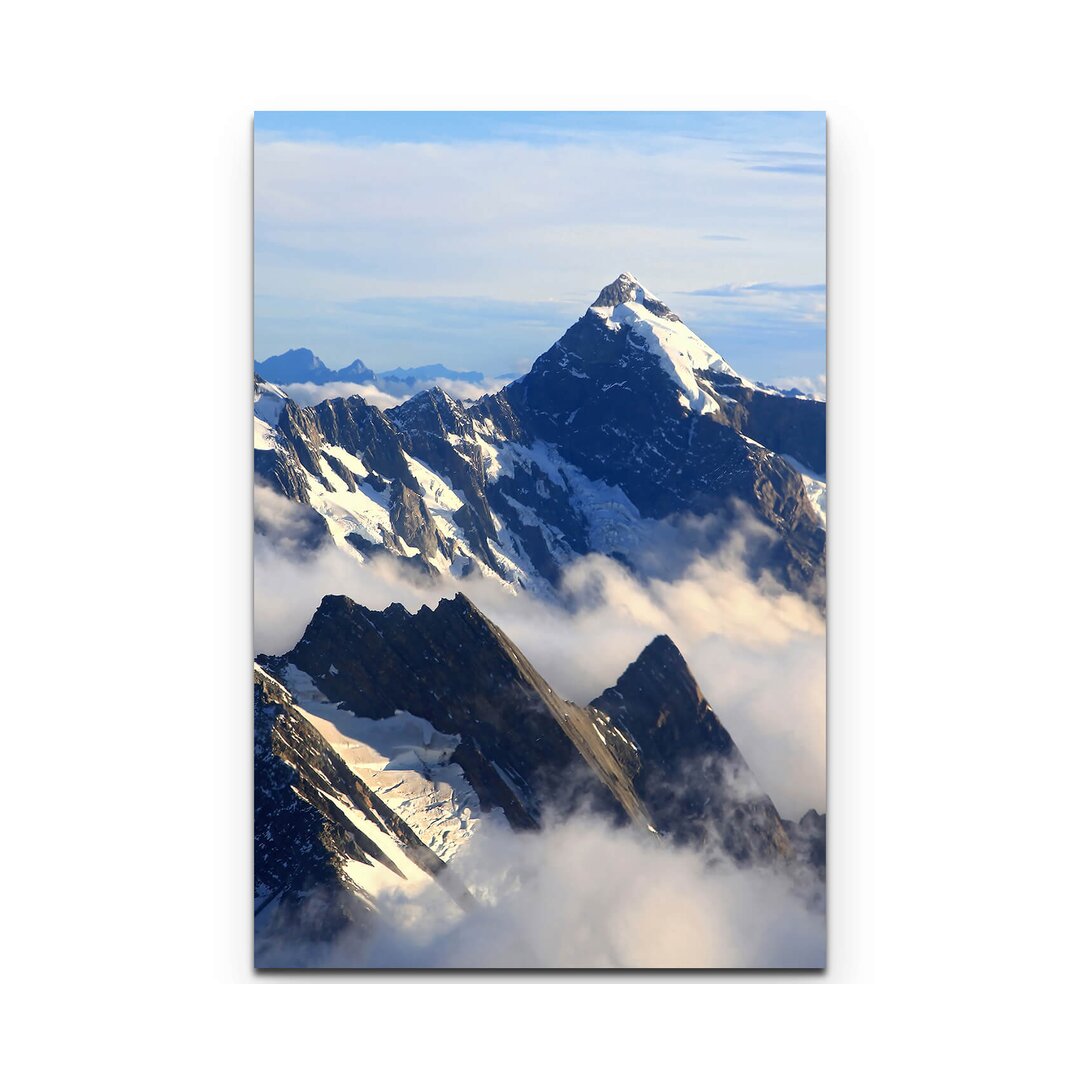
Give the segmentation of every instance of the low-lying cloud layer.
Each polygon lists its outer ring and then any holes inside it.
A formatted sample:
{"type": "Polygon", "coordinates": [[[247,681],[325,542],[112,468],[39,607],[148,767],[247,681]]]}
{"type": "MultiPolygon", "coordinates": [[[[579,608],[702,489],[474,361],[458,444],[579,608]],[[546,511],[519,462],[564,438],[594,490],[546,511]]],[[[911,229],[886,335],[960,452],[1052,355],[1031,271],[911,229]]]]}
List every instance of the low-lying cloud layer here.
{"type": "Polygon", "coordinates": [[[596,819],[580,816],[553,823],[536,833],[514,833],[504,828],[482,829],[452,864],[452,872],[479,900],[473,909],[464,913],[438,884],[380,894],[374,932],[347,931],[326,946],[299,946],[291,939],[262,944],[261,964],[351,967],[564,967],[679,968],[822,967],[825,957],[825,922],[819,883],[809,873],[738,869],[695,850],[668,845],[630,828],[616,829],[596,819]]]}
{"type": "MultiPolygon", "coordinates": [[[[611,685],[654,636],[666,632],[682,651],[705,694],[784,817],[800,817],[808,808],[825,809],[825,626],[821,612],[800,597],[751,578],[744,567],[742,533],[708,556],[687,556],[668,577],[637,578],[616,560],[598,555],[585,556],[568,568],[559,597],[514,593],[493,579],[428,578],[413,574],[391,557],[376,557],[364,563],[327,542],[312,550],[307,544],[309,510],[257,488],[256,521],[265,532],[255,538],[255,651],[279,654],[295,645],[324,594],[343,594],[375,610],[399,601],[412,611],[462,590],[510,636],[561,695],[585,703],[611,685]],[[290,539],[283,546],[270,536],[290,539]]],[[[663,541],[669,551],[678,537],[677,531],[663,541]]]]}
{"type": "Polygon", "coordinates": [[[780,389],[795,389],[807,394],[819,400],[826,400],[827,380],[825,374],[816,376],[786,376],[775,379],[771,384],[780,389]]]}
{"type": "Polygon", "coordinates": [[[406,398],[384,392],[370,383],[336,382],[322,384],[310,383],[286,383],[280,387],[297,404],[303,407],[314,405],[326,400],[360,395],[368,403],[385,410],[400,404],[406,398]]]}
{"type": "Polygon", "coordinates": [[[473,400],[498,390],[514,377],[508,376],[491,376],[479,382],[441,377],[427,380],[420,380],[413,387],[392,379],[380,387],[372,383],[334,382],[321,384],[311,383],[292,383],[280,387],[300,406],[310,406],[325,400],[360,395],[368,403],[384,410],[399,405],[424,389],[439,386],[458,400],[473,400]]]}

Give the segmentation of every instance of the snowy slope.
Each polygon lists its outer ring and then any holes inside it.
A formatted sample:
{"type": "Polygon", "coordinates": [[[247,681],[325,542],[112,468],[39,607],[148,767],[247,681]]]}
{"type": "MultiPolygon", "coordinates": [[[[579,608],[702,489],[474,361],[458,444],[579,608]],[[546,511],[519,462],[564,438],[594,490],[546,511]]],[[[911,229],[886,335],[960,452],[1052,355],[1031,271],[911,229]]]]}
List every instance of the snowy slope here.
{"type": "Polygon", "coordinates": [[[278,445],[274,435],[274,431],[288,397],[283,390],[256,377],[254,389],[254,448],[272,450],[278,445]]]}
{"type": "MultiPolygon", "coordinates": [[[[296,770],[293,791],[333,825],[324,858],[344,885],[368,907],[378,909],[380,894],[425,888],[477,828],[478,800],[461,775],[461,768],[443,763],[455,745],[420,719],[403,715],[380,722],[361,719],[326,702],[307,675],[294,667],[273,674],[256,662],[255,684],[271,692],[278,712],[274,739],[277,756],[296,770]]],[[[491,815],[499,827],[499,815],[491,815]]]]}
{"type": "Polygon", "coordinates": [[[689,329],[682,320],[642,286],[632,275],[624,273],[599,296],[598,301],[608,300],[613,302],[595,304],[590,308],[612,331],[624,327],[654,357],[679,389],[683,403],[695,412],[706,414],[718,411],[717,396],[708,384],[701,384],[695,374],[695,369],[709,369],[734,378],[747,387],[763,390],[741,376],[714,350],[689,329]]]}
{"type": "Polygon", "coordinates": [[[826,478],[816,473],[790,455],[783,455],[785,459],[801,476],[804,482],[808,498],[820,518],[822,527],[826,527],[826,507],[827,485],[826,478]]]}
{"type": "MultiPolygon", "coordinates": [[[[358,716],[334,704],[319,691],[309,675],[291,664],[282,673],[282,683],[288,688],[298,708],[352,771],[396,813],[431,850],[448,862],[475,833],[482,818],[478,796],[466,780],[460,766],[449,761],[460,740],[458,736],[441,734],[426,720],[399,709],[393,716],[377,720],[358,716]]],[[[501,814],[495,814],[496,823],[506,824],[501,814]]]]}
{"type": "Polygon", "coordinates": [[[779,537],[773,570],[794,588],[819,590],[824,560],[822,482],[810,469],[824,469],[824,404],[785,396],[745,379],[635,278],[625,273],[603,289],[592,306],[519,380],[470,404],[456,400],[440,388],[428,390],[385,412],[356,395],[301,408],[276,387],[256,378],[255,443],[257,477],[279,493],[312,509],[334,544],[361,562],[383,552],[431,572],[461,576],[475,572],[504,582],[508,588],[550,592],[573,560],[598,551],[634,562],[650,523],[676,515],[728,515],[734,502],[747,506],[779,537]]]}

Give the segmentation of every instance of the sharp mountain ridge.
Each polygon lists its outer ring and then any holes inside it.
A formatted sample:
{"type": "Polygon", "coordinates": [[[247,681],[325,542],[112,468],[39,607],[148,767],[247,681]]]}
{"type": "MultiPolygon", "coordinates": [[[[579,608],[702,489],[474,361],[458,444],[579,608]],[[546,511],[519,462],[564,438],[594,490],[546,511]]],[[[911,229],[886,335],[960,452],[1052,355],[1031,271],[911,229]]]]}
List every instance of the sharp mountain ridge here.
{"type": "Polygon", "coordinates": [[[334,914],[331,924],[365,922],[386,887],[436,877],[461,906],[474,902],[453,871],[453,859],[484,829],[534,830],[550,818],[586,810],[666,843],[689,844],[742,865],[787,865],[796,851],[772,802],[761,789],[726,728],[707,703],[676,645],[666,636],[651,641],[614,684],[585,707],[562,698],[507,635],[461,593],[412,613],[397,603],[377,612],[342,596],[325,596],[296,647],[280,657],[259,656],[255,670],[256,766],[256,898],[262,927],[281,927],[315,894],[334,914]]]}
{"type": "MultiPolygon", "coordinates": [[[[472,402],[458,400],[436,386],[385,412],[357,395],[302,408],[262,375],[278,369],[266,361],[255,381],[255,467],[257,482],[306,509],[325,536],[360,560],[385,552],[428,572],[463,577],[476,573],[536,592],[557,589],[567,565],[585,554],[609,554],[634,568],[650,557],[659,523],[697,522],[681,549],[711,553],[746,515],[763,526],[748,557],[752,573],[768,571],[785,586],[824,603],[825,404],[787,395],[746,380],[631,275],[620,275],[523,377],[472,402]]],[[[271,536],[272,524],[257,520],[257,527],[271,536]]]]}

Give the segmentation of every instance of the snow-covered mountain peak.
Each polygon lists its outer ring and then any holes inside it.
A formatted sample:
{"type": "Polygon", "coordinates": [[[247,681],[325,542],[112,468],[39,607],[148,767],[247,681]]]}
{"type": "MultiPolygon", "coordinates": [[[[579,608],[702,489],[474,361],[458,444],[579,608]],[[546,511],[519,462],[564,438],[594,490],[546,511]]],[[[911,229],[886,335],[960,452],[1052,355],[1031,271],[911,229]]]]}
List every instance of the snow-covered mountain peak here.
{"type": "Polygon", "coordinates": [[[614,281],[602,289],[591,308],[608,318],[613,310],[622,304],[633,303],[641,306],[658,317],[677,322],[682,320],[657,297],[651,293],[631,274],[624,272],[614,281]]]}
{"type": "Polygon", "coordinates": [[[713,394],[694,377],[697,370],[710,370],[739,380],[742,385],[753,388],[754,384],[743,378],[713,349],[701,339],[673,312],[630,274],[622,274],[617,280],[604,288],[589,313],[602,321],[608,330],[627,330],[635,345],[645,353],[659,360],[661,366],[677,385],[686,406],[696,412],[705,413],[715,412],[718,406],[713,394]]]}
{"type": "Polygon", "coordinates": [[[460,405],[459,400],[451,395],[443,386],[437,384],[421,392],[421,394],[426,394],[429,398],[449,403],[456,406],[460,405]]]}
{"type": "Polygon", "coordinates": [[[613,305],[585,311],[527,372],[500,390],[468,404],[436,384],[385,412],[361,396],[333,397],[308,407],[286,397],[289,388],[255,377],[255,469],[261,484],[300,507],[286,522],[268,499],[257,506],[259,535],[312,550],[326,539],[362,563],[384,555],[425,573],[464,579],[471,573],[503,582],[509,591],[558,589],[564,569],[580,556],[598,553],[634,562],[648,552],[650,522],[685,514],[718,515],[737,498],[780,536],[768,566],[790,588],[817,597],[824,564],[824,403],[794,399],[741,378],[681,320],[665,317],[642,284],[628,273],[611,284],[613,305]]]}

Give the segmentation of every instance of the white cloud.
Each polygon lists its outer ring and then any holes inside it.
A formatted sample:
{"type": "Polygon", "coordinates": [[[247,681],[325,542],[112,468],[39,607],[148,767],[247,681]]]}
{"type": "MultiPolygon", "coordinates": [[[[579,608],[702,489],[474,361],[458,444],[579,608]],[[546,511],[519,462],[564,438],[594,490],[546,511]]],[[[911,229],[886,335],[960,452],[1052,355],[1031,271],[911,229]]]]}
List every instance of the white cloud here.
{"type": "Polygon", "coordinates": [[[298,383],[288,384],[281,387],[299,406],[310,406],[329,399],[360,395],[368,403],[385,410],[402,403],[407,397],[387,393],[368,383],[333,382],[324,384],[308,383],[298,383]]]}
{"type": "Polygon", "coordinates": [[[821,400],[825,400],[827,387],[827,376],[822,374],[815,376],[786,376],[778,378],[772,381],[772,385],[782,389],[795,389],[821,400]]]}
{"type": "Polygon", "coordinates": [[[458,400],[474,400],[486,394],[495,392],[508,382],[507,378],[490,377],[478,382],[440,377],[435,379],[421,380],[411,387],[393,380],[387,383],[393,390],[382,389],[371,383],[333,382],[323,384],[309,383],[282,384],[281,388],[300,406],[310,406],[329,399],[360,395],[368,403],[384,410],[397,406],[423,390],[435,386],[441,387],[458,400]]]}
{"type": "Polygon", "coordinates": [[[452,863],[452,873],[479,901],[474,909],[464,913],[435,882],[419,891],[382,893],[373,934],[346,932],[326,948],[298,948],[289,941],[264,946],[263,961],[351,967],[822,967],[825,957],[825,921],[817,878],[768,870],[741,870],[699,851],[660,843],[633,829],[615,829],[589,817],[575,817],[547,824],[540,832],[514,833],[507,829],[481,830],[452,863]]]}
{"type": "Polygon", "coordinates": [[[434,380],[434,384],[440,387],[453,397],[465,401],[471,401],[490,393],[496,392],[509,382],[512,378],[500,377],[491,377],[478,382],[457,379],[439,378],[434,380]]]}

